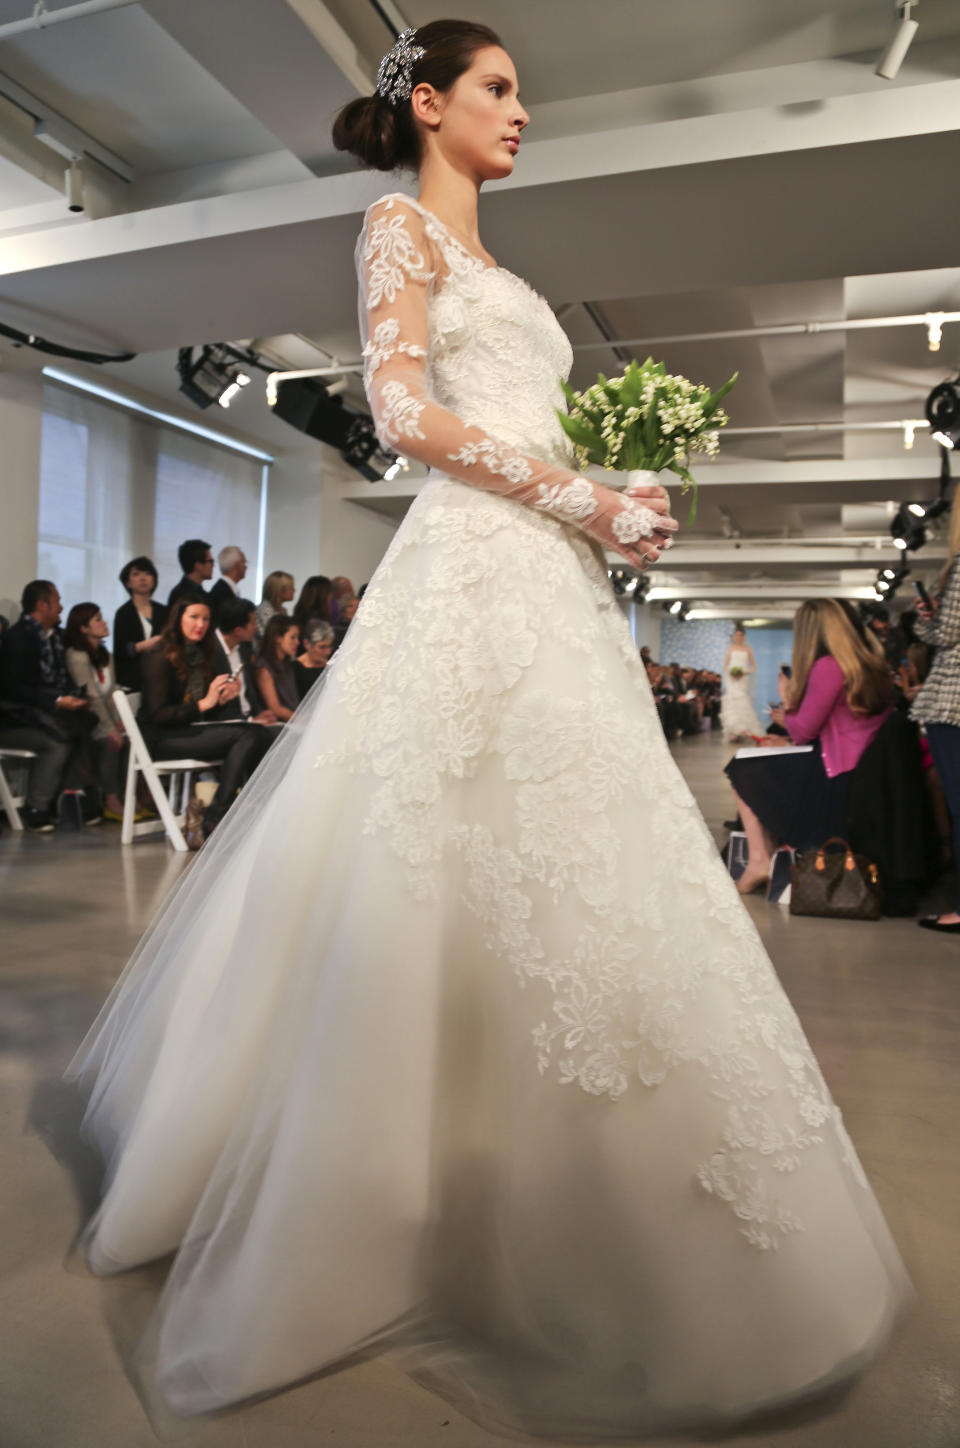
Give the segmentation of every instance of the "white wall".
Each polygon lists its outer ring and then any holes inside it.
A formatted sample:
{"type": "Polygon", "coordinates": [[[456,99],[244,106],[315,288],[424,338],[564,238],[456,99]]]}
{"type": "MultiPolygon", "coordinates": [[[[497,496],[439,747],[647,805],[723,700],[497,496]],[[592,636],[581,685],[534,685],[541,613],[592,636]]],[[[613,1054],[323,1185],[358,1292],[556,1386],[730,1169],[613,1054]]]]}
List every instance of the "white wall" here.
{"type": "Polygon", "coordinates": [[[293,574],[298,591],[307,576],[318,573],[331,577],[344,574],[358,587],[371,578],[395,532],[396,524],[342,497],[341,482],[356,481],[357,474],[346,466],[335,451],[317,442],[314,450],[278,458],[271,471],[265,554],[265,574],[278,568],[293,574]]]}
{"type": "Polygon", "coordinates": [[[12,621],[19,615],[19,598],[25,584],[36,576],[40,453],[43,382],[38,371],[1,371],[0,376],[0,445],[2,449],[0,496],[0,612],[12,621]]]}

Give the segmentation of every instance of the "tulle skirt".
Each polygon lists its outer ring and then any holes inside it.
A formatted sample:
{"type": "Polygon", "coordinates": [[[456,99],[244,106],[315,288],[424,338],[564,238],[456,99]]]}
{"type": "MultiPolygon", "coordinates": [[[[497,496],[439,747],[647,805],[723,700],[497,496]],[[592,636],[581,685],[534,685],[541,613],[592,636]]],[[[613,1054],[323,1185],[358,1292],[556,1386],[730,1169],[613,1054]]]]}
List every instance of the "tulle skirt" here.
{"type": "Polygon", "coordinates": [[[750,675],[735,678],[727,674],[722,701],[722,721],[725,734],[730,738],[764,734],[764,726],[759,719],[754,703],[750,675]]]}
{"type": "Polygon", "coordinates": [[[595,1439],[639,1436],[677,1426],[726,1422],[848,1379],[878,1349],[910,1294],[903,1266],[798,1022],[664,741],[646,679],[600,562],[581,535],[519,506],[438,477],[427,484],[402,525],[335,660],[154,921],[70,1069],[90,1095],[85,1125],[107,1160],[106,1193],[85,1242],[92,1268],[106,1274],[175,1253],[145,1359],[157,1393],[178,1414],[196,1414],[281,1387],[365,1349],[391,1349],[408,1370],[473,1417],[509,1433],[595,1439]]]}

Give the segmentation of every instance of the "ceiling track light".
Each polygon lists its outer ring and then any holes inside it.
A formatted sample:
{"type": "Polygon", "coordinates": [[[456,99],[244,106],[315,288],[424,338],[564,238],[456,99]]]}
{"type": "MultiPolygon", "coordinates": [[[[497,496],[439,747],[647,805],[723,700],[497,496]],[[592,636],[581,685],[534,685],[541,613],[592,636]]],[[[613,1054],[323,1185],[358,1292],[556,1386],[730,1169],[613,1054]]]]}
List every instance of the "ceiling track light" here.
{"type": "Polygon", "coordinates": [[[946,315],[943,311],[927,313],[925,317],[927,332],[928,347],[931,352],[936,352],[940,350],[943,326],[946,319],[946,315]]]}
{"type": "Polygon", "coordinates": [[[960,376],[953,379],[945,381],[933,389],[927,397],[925,408],[926,419],[930,423],[932,439],[946,449],[954,449],[960,440],[960,376]]]}
{"type": "Polygon", "coordinates": [[[892,80],[896,78],[919,27],[917,21],[912,18],[912,12],[918,0],[904,0],[895,6],[899,19],[897,28],[889,44],[875,68],[875,73],[883,79],[892,80]]]}
{"type": "Polygon", "coordinates": [[[179,349],[177,359],[177,369],[180,380],[180,391],[199,407],[205,409],[215,403],[226,409],[245,386],[249,386],[251,378],[242,368],[242,364],[252,367],[263,367],[255,353],[240,351],[225,343],[202,345],[196,358],[192,346],[179,349]]]}
{"type": "Polygon", "coordinates": [[[85,211],[84,178],[82,162],[79,157],[74,156],[65,173],[65,192],[68,208],[71,213],[81,213],[85,211]]]}

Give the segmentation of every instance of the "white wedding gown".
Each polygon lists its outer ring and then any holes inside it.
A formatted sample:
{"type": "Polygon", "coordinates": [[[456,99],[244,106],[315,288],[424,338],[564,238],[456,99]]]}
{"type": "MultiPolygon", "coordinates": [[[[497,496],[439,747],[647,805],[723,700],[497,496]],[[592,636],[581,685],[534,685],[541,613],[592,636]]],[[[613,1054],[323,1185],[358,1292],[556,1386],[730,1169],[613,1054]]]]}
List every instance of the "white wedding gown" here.
{"type": "Polygon", "coordinates": [[[747,649],[734,647],[730,651],[727,667],[722,705],[722,721],[725,734],[730,739],[747,735],[763,735],[765,730],[757,715],[752,695],[752,675],[746,671],[750,669],[750,655],[747,649]],[[740,677],[736,677],[729,671],[736,666],[743,671],[740,677]]]}
{"type": "MultiPolygon", "coordinates": [[[[595,548],[571,522],[483,486],[433,474],[404,519],[333,665],[155,919],[70,1069],[90,1093],[86,1126],[107,1159],[106,1194],[86,1237],[90,1264],[106,1274],[176,1252],[148,1350],[156,1390],[177,1413],[194,1414],[280,1387],[368,1347],[391,1348],[406,1368],[477,1419],[510,1432],[594,1439],[638,1436],[676,1425],[715,1423],[806,1396],[854,1374],[880,1346],[910,1292],[904,1269],[801,1028],[665,742],[643,669],[595,548]]],[[[520,477],[519,452],[561,472],[567,455],[553,409],[571,349],[546,303],[512,274],[483,266],[425,211],[395,200],[360,239],[361,281],[398,308],[424,273],[426,342],[395,312],[370,327],[369,373],[399,356],[424,372],[426,392],[392,377],[393,430],[430,439],[456,415],[495,434],[506,476],[520,477]]]]}

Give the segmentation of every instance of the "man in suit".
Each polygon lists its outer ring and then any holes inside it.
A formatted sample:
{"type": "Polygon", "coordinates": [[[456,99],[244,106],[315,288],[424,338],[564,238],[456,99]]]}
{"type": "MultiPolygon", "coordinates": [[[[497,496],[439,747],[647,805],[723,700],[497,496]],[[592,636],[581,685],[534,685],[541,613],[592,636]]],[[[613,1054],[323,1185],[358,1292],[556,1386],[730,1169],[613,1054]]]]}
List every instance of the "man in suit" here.
{"type": "Polygon", "coordinates": [[[210,591],[209,598],[214,626],[218,624],[222,608],[229,600],[238,598],[240,593],[239,586],[247,572],[247,559],[242,549],[236,545],[229,545],[219,551],[218,564],[222,576],[214,585],[210,591]]]}
{"type": "Polygon", "coordinates": [[[220,623],[215,632],[216,650],[213,667],[215,676],[226,673],[237,679],[240,685],[239,695],[210,713],[210,718],[243,720],[247,722],[278,729],[278,722],[275,715],[265,707],[257,687],[253,662],[252,643],[256,628],[256,609],[252,601],[241,598],[232,598],[223,604],[220,616],[220,623]]]}
{"type": "Polygon", "coordinates": [[[168,598],[168,608],[172,608],[176,602],[182,598],[186,598],[193,602],[202,602],[209,603],[209,595],[202,585],[210,580],[213,570],[213,558],[209,542],[197,539],[187,539],[178,548],[178,559],[183,575],[177,584],[172,588],[168,598]]]}
{"type": "Polygon", "coordinates": [[[100,815],[94,804],[86,742],[97,724],[86,700],[77,696],[66,668],[63,642],[59,624],[63,606],[56,586],[48,580],[34,580],[26,585],[21,599],[22,617],[5,633],[0,658],[0,745],[32,751],[37,756],[31,763],[23,822],[32,831],[47,832],[54,827],[50,815],[69,768],[70,782],[79,787],[89,784],[92,790],[84,806],[84,822],[99,823],[100,815]]]}

